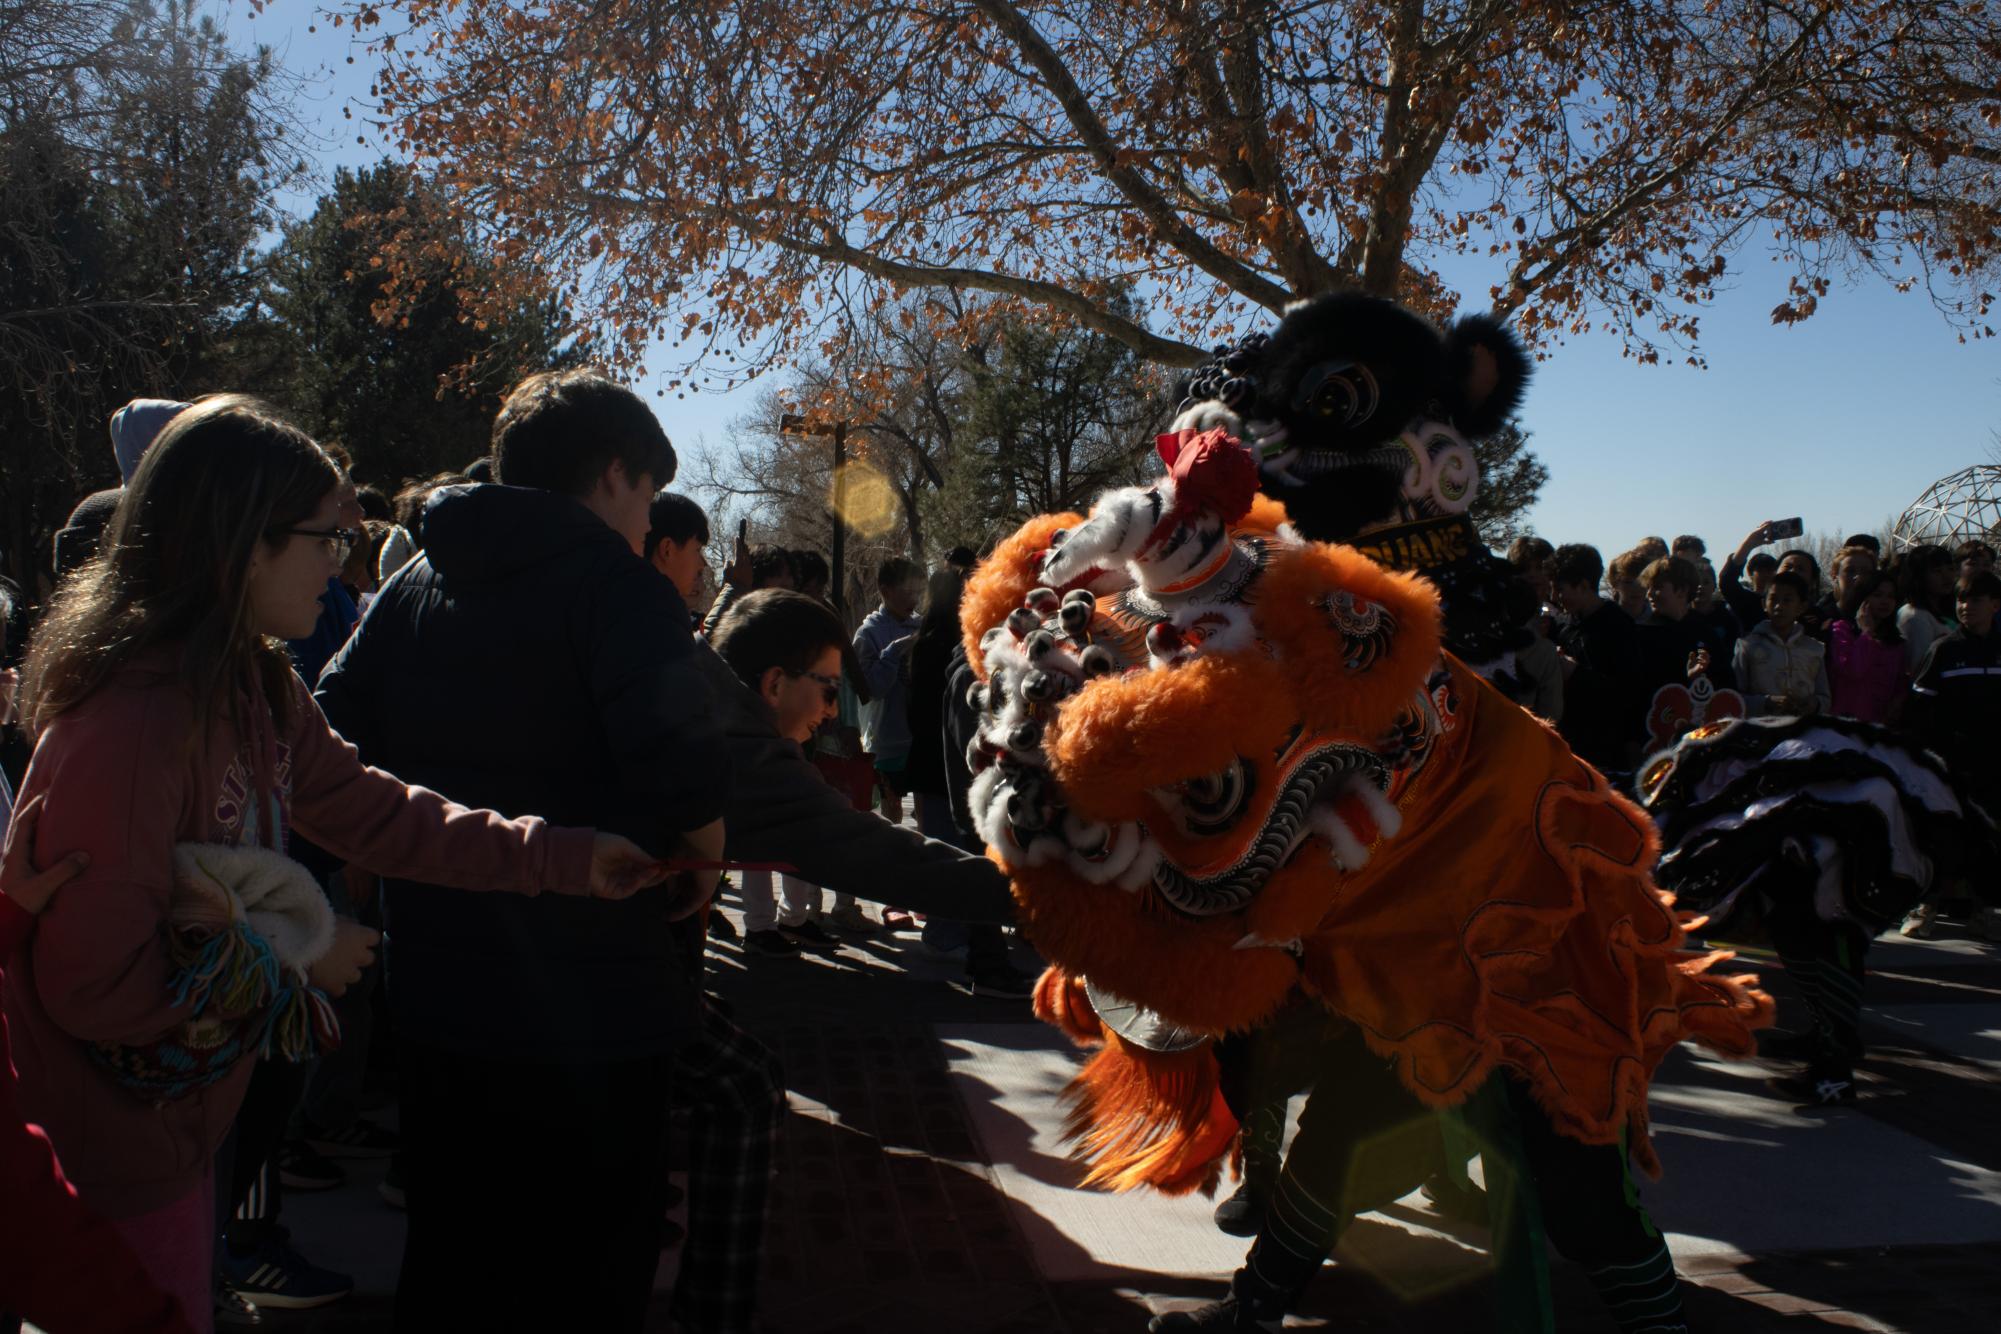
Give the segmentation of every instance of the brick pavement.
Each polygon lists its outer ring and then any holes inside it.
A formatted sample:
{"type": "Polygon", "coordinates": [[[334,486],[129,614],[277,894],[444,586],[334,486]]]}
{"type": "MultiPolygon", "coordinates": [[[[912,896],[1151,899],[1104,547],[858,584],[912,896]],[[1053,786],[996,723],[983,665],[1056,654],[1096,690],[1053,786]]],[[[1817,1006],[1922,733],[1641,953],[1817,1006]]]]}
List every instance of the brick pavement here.
{"type": "MultiPolygon", "coordinates": [[[[781,1144],[767,1251],[766,1321],[783,1334],[1031,1334],[1133,1334],[1151,1309],[1213,1297],[1218,1277],[1108,1268],[1088,1279],[1046,1277],[950,1073],[937,1025],[1032,1024],[1025,1003],[970,999],[947,987],[948,967],[916,959],[907,937],[856,943],[831,959],[766,960],[719,950],[716,989],[736,1006],[740,1019],[779,1050],[794,1097],[781,1144]]],[[[1717,1331],[1895,1330],[1921,1334],[1990,1333],[2001,1325],[2001,1244],[1869,1246],[1870,1214],[1896,1201],[1856,1199],[1855,1247],[1814,1252],[1697,1255],[1682,1261],[1693,1328],[1717,1331]]],[[[1876,1118],[1936,1147],[1938,1159],[2001,1172],[2001,1144],[1993,1134],[2001,1104],[2001,1068],[1873,1024],[1863,1105],[1834,1115],[1876,1118]]],[[[1356,1263],[1332,1267],[1312,1288],[1298,1327],[1423,1334],[1486,1328],[1485,1286],[1469,1279],[1406,1301],[1356,1263]]],[[[399,1230],[376,1209],[361,1238],[349,1222],[340,1250],[369,1252],[363,1291],[342,1306],[317,1314],[278,1313],[266,1323],[278,1330],[383,1330],[399,1230]]],[[[2001,965],[1972,958],[1951,969],[1899,959],[1882,998],[1903,1014],[1914,1006],[2001,1002],[2001,965]]],[[[1559,1262],[1552,1275],[1561,1329],[1601,1330],[1603,1314],[1578,1272],[1559,1262]]],[[[340,1208],[324,1197],[300,1199],[293,1210],[304,1246],[340,1208]]],[[[1391,1226],[1366,1221],[1355,1228],[1358,1249],[1391,1235],[1391,1226]]],[[[1145,1227],[1146,1200],[1132,1199],[1136,1227],[1145,1227]]],[[[1756,1193],[1747,1191],[1741,1208],[1758,1210],[1756,1193]]]]}

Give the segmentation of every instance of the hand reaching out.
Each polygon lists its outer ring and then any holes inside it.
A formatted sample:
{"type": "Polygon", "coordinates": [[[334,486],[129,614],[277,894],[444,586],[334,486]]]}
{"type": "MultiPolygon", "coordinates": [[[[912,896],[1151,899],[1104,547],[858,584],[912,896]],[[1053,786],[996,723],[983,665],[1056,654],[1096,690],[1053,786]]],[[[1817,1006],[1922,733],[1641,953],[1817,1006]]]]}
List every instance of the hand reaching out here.
{"type": "Polygon", "coordinates": [[[86,853],[71,853],[46,870],[37,870],[32,861],[32,848],[44,797],[38,795],[15,810],[8,831],[4,852],[0,854],[0,891],[28,914],[37,914],[44,910],[58,889],[84,871],[90,862],[86,853]]]}
{"type": "Polygon", "coordinates": [[[374,961],[376,948],[381,938],[379,931],[343,917],[337,921],[335,941],[324,956],[309,968],[308,977],[310,984],[332,997],[338,997],[359,980],[364,970],[374,961]]]}
{"type": "Polygon", "coordinates": [[[662,883],[669,875],[654,858],[633,842],[619,835],[600,832],[595,835],[591,871],[591,892],[594,897],[616,900],[625,899],[640,890],[662,883]]]}

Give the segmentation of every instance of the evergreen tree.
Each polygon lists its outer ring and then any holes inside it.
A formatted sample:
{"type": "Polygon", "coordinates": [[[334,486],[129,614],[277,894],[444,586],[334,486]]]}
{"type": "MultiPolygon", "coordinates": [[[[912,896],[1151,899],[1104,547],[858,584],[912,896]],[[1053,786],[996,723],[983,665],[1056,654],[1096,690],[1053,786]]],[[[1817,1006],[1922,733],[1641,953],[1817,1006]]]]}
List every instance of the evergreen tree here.
{"type": "Polygon", "coordinates": [[[191,0],[107,4],[90,0],[0,0],[0,262],[0,471],[7,479],[0,515],[4,570],[32,591],[48,568],[49,537],[83,494],[118,482],[104,427],[110,413],[135,394],[186,396],[232,385],[221,366],[255,290],[255,240],[271,225],[273,193],[295,170],[281,159],[284,111],[269,54],[237,55],[191,0]]]}
{"type": "Polygon", "coordinates": [[[471,295],[494,287],[494,260],[478,251],[441,206],[433,185],[388,161],[361,172],[342,169],[311,215],[288,229],[268,265],[269,282],[255,344],[270,361],[270,392],[311,432],[348,450],[359,478],[392,487],[405,478],[458,469],[488,452],[492,423],[504,394],[525,374],[579,362],[581,350],[565,341],[566,320],[557,304],[522,299],[495,318],[471,309],[471,295]],[[391,252],[423,256],[421,265],[404,265],[393,285],[382,257],[391,252]]]}
{"type": "Polygon", "coordinates": [[[1503,552],[1514,539],[1530,531],[1525,518],[1549,478],[1548,469],[1528,447],[1529,435],[1516,424],[1511,423],[1473,446],[1481,471],[1481,487],[1468,514],[1487,544],[1503,552]]]}

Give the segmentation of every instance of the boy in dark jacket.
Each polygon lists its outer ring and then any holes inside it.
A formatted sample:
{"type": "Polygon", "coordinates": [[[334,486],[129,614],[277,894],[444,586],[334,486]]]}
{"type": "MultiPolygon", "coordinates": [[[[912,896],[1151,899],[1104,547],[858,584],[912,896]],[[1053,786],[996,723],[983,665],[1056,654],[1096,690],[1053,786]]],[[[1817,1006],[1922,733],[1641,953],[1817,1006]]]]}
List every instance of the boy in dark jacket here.
{"type": "Polygon", "coordinates": [[[1559,730],[1577,753],[1605,773],[1631,769],[1639,726],[1640,703],[1637,630],[1630,615],[1598,592],[1605,572],[1598,549],[1584,544],[1569,544],[1556,549],[1548,565],[1553,599],[1567,615],[1558,637],[1565,677],[1565,707],[1559,730]]]}
{"type": "Polygon", "coordinates": [[[1933,642],[1914,681],[1907,724],[1950,762],[1954,777],[1974,788],[1977,800],[1993,801],[2001,773],[2001,673],[2001,638],[1994,629],[1997,609],[2001,609],[2001,576],[1990,570],[1966,575],[1959,581],[1956,598],[1959,627],[1933,642]]]}
{"type": "MultiPolygon", "coordinates": [[[[495,485],[441,488],[422,516],[426,553],[384,587],[364,623],[320,679],[319,699],[330,721],[369,761],[460,800],[624,833],[659,856],[719,858],[729,769],[679,593],[640,556],[654,492],[674,476],[674,452],[645,403],[597,371],[575,370],[531,376],[509,395],[493,428],[495,485]]],[[[699,903],[659,891],[616,903],[476,894],[387,883],[387,978],[399,1038],[409,1226],[396,1310],[398,1329],[555,1327],[638,1331],[651,1299],[666,1181],[664,1126],[676,1053],[699,1036],[701,1005],[673,924],[699,903]]]]}

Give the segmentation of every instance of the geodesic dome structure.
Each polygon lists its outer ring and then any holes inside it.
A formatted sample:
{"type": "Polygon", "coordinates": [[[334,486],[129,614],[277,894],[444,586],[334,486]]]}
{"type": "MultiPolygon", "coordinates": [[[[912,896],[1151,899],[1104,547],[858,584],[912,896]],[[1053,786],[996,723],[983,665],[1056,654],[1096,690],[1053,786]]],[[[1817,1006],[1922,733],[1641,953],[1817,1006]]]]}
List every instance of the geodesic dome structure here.
{"type": "Polygon", "coordinates": [[[1969,467],[1935,482],[1899,517],[1893,534],[1900,551],[1925,543],[1951,547],[1973,538],[1992,540],[2001,532],[2001,465],[1988,464],[1969,467]]]}

